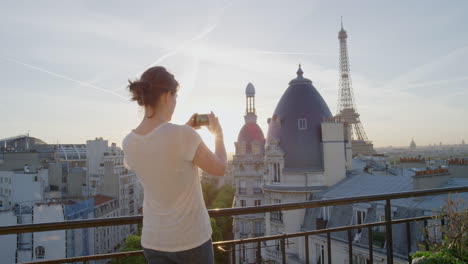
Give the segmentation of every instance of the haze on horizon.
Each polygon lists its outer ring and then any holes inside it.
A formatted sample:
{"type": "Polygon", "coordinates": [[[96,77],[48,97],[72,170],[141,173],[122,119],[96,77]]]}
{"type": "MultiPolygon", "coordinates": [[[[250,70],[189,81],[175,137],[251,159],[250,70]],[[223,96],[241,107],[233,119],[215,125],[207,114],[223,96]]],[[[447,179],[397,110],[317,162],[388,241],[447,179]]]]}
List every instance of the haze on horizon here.
{"type": "MultiPolygon", "coordinates": [[[[89,138],[102,137],[120,145],[123,137],[141,121],[142,114],[136,103],[131,102],[125,89],[128,79],[133,79],[151,65],[163,65],[174,74],[181,84],[176,111],[173,118],[173,123],[184,123],[193,112],[203,113],[212,110],[218,115],[224,129],[227,152],[233,152],[238,132],[244,123],[245,87],[250,81],[255,85],[258,122],[266,136],[267,122],[290,80],[295,78],[298,64],[302,64],[305,77],[310,79],[326,101],[332,113],[336,112],[338,93],[338,35],[341,15],[348,34],[348,48],[355,101],[365,130],[375,147],[408,146],[413,137],[418,146],[437,143],[458,144],[463,140],[468,141],[468,105],[466,101],[468,94],[468,65],[467,2],[411,1],[374,2],[322,1],[213,1],[196,2],[188,1],[142,1],[137,3],[80,1],[68,2],[45,1],[37,2],[18,1],[3,3],[0,27],[1,45],[0,66],[2,109],[0,139],[26,133],[50,143],[85,143],[89,138]]],[[[206,131],[200,131],[206,141],[210,137],[206,131]]]]}

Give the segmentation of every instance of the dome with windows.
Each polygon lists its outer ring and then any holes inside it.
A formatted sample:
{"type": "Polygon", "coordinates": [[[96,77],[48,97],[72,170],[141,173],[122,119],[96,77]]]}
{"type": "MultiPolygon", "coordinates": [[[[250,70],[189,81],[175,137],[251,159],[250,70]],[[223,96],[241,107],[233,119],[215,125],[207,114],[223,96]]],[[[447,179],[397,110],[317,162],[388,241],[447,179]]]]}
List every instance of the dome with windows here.
{"type": "Polygon", "coordinates": [[[282,96],[269,123],[269,127],[267,137],[267,143],[274,138],[278,140],[281,148],[285,152],[284,163],[285,170],[323,170],[323,155],[321,137],[321,124],[324,119],[328,119],[333,117],[326,103],[316,88],[312,85],[312,81],[303,77],[303,72],[299,64],[296,78],[290,81],[289,86],[282,96]]]}
{"type": "Polygon", "coordinates": [[[249,122],[245,124],[244,125],[241,129],[238,136],[237,142],[245,144],[246,148],[246,153],[252,153],[252,145],[256,143],[259,147],[260,152],[263,153],[263,149],[265,142],[265,138],[263,133],[261,129],[258,125],[257,123],[249,122]]]}

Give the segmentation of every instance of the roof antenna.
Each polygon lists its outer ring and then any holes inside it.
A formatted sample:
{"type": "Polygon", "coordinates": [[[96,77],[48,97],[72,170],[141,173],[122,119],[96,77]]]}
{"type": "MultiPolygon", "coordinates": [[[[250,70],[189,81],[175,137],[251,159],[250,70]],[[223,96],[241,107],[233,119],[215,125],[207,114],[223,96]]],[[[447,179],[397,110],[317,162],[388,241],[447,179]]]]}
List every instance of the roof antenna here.
{"type": "Polygon", "coordinates": [[[343,30],[343,20],[341,15],[340,19],[341,17],[341,30],[343,30]]]}

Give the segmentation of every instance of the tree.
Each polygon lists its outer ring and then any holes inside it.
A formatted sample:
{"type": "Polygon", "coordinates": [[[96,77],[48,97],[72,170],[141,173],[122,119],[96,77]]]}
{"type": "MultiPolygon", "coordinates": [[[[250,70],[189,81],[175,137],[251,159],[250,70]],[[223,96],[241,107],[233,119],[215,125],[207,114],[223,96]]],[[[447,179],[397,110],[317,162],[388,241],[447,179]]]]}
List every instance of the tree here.
{"type": "MultiPolygon", "coordinates": [[[[220,188],[215,199],[212,204],[212,208],[228,208],[232,207],[232,204],[234,197],[235,190],[229,185],[225,185],[220,188]]],[[[232,234],[232,217],[219,217],[215,220],[222,231],[222,239],[226,239],[231,238],[232,234]]]]}
{"type": "MultiPolygon", "coordinates": [[[[126,252],[131,251],[142,250],[141,243],[141,236],[135,235],[131,235],[126,238],[124,246],[121,250],[121,252],[126,252]]],[[[144,256],[132,256],[130,257],[124,257],[120,258],[120,263],[123,264],[146,264],[146,260],[145,260],[144,256]]],[[[117,263],[117,262],[114,258],[113,263],[117,263]]]]}
{"type": "Polygon", "coordinates": [[[211,205],[218,193],[218,191],[215,185],[214,184],[204,183],[202,185],[203,197],[207,208],[211,208],[211,205]]]}
{"type": "Polygon", "coordinates": [[[412,255],[412,264],[447,264],[457,264],[468,263],[468,211],[464,200],[458,199],[454,200],[449,196],[445,204],[441,209],[440,213],[433,218],[436,220],[445,220],[447,224],[440,227],[444,238],[440,242],[435,235],[432,239],[428,227],[423,230],[426,242],[429,246],[429,251],[419,251],[412,255]]]}
{"type": "MultiPolygon", "coordinates": [[[[232,207],[232,204],[234,197],[235,190],[229,185],[224,185],[219,189],[215,198],[212,204],[212,208],[228,208],[232,207]]],[[[216,220],[217,226],[221,233],[221,238],[217,239],[213,236],[213,241],[226,240],[232,238],[232,217],[217,217],[216,220]]],[[[227,263],[229,255],[223,254],[221,251],[217,250],[215,252],[215,257],[216,263],[227,263]]],[[[213,229],[213,234],[216,232],[213,229]]]]}

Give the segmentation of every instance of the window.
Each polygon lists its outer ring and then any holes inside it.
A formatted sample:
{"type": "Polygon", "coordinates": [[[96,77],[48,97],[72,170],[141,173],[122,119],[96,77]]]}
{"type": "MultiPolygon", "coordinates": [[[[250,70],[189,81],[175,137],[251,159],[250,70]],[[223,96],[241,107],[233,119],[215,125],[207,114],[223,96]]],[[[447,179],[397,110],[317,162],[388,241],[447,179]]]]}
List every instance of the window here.
{"type": "Polygon", "coordinates": [[[324,255],[324,246],[320,244],[316,244],[315,250],[316,252],[315,257],[316,255],[316,262],[314,263],[321,264],[325,264],[324,255]]]}
{"type": "MultiPolygon", "coordinates": [[[[270,213],[270,218],[271,220],[276,221],[281,223],[283,222],[282,213],[281,211],[275,211],[270,213]]],[[[275,204],[281,204],[281,200],[277,199],[274,199],[273,202],[275,204]]]]}
{"type": "Polygon", "coordinates": [[[4,201],[0,200],[0,207],[3,207],[3,202],[4,201]]]}
{"type": "Polygon", "coordinates": [[[273,173],[274,175],[273,182],[280,182],[280,172],[281,172],[280,168],[280,164],[278,163],[273,163],[273,173]]]}
{"type": "Polygon", "coordinates": [[[365,258],[367,257],[361,256],[353,255],[353,264],[355,263],[358,264],[367,264],[369,263],[369,259],[365,258]]]}
{"type": "Polygon", "coordinates": [[[254,185],[254,190],[253,188],[254,194],[261,194],[262,192],[261,185],[262,187],[262,181],[260,180],[255,180],[254,185]]]}
{"type": "Polygon", "coordinates": [[[37,246],[35,249],[35,254],[37,259],[44,259],[45,255],[45,248],[42,246],[37,246]]]}
{"type": "MultiPolygon", "coordinates": [[[[3,183],[3,177],[0,177],[0,183],[3,183]]],[[[6,183],[6,180],[5,181],[6,183]]]]}
{"type": "Polygon", "coordinates": [[[246,194],[246,181],[242,180],[240,180],[239,183],[239,194],[246,194]]]}
{"type": "MultiPolygon", "coordinates": [[[[358,210],[354,212],[356,212],[355,218],[356,216],[356,222],[354,222],[358,225],[362,224],[364,223],[365,215],[366,215],[365,211],[358,210]]],[[[358,234],[359,234],[363,231],[362,230],[360,227],[358,230],[358,234]]]]}
{"type": "Polygon", "coordinates": [[[442,239],[440,227],[441,227],[440,222],[437,221],[439,220],[435,220],[431,219],[432,220],[428,220],[427,231],[428,236],[430,241],[433,241],[440,242],[442,239]]]}
{"type": "Polygon", "coordinates": [[[240,203],[241,207],[245,207],[246,205],[246,200],[240,200],[240,203]]]}
{"type": "Polygon", "coordinates": [[[326,206],[328,207],[322,207],[321,210],[321,218],[324,220],[328,220],[326,221],[330,220],[331,212],[332,207],[330,206],[326,206]]]}
{"type": "Polygon", "coordinates": [[[255,200],[254,203],[255,206],[260,206],[261,204],[261,200],[255,200]]]}
{"type": "Polygon", "coordinates": [[[263,226],[262,222],[255,222],[255,235],[258,236],[263,236],[264,231],[263,230],[263,226]]]}
{"type": "Polygon", "coordinates": [[[277,252],[278,250],[278,253],[281,249],[280,245],[280,241],[279,240],[275,240],[275,246],[277,252]]]}
{"type": "Polygon", "coordinates": [[[241,222],[240,225],[240,232],[241,236],[245,236],[247,233],[247,227],[246,222],[241,222]]]}
{"type": "Polygon", "coordinates": [[[307,120],[303,118],[304,119],[298,119],[298,128],[299,130],[303,130],[307,129],[307,120]]]}
{"type": "Polygon", "coordinates": [[[241,262],[245,262],[246,260],[246,251],[245,244],[240,245],[242,246],[242,258],[241,262]]]}
{"type": "MultiPolygon", "coordinates": [[[[379,232],[385,232],[385,225],[379,225],[381,226],[377,226],[375,230],[379,232]]],[[[380,215],[378,219],[378,221],[382,222],[385,221],[385,217],[384,215],[380,215]]]]}
{"type": "Polygon", "coordinates": [[[253,143],[252,146],[252,153],[255,154],[259,154],[260,152],[260,145],[256,143],[253,143]]]}

